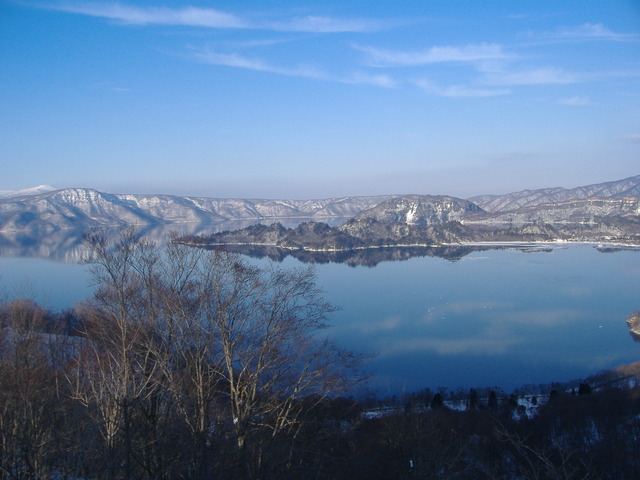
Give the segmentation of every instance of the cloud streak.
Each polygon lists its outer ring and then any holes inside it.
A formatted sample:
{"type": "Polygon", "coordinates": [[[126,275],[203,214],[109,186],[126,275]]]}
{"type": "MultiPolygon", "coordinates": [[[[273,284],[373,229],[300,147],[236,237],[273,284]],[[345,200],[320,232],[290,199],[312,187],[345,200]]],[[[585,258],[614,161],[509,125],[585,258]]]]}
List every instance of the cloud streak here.
{"type": "Polygon", "coordinates": [[[321,69],[308,65],[299,65],[292,67],[283,67],[271,64],[258,59],[253,59],[234,53],[222,53],[209,50],[203,50],[201,51],[194,51],[192,55],[194,59],[207,64],[221,66],[232,67],[263,72],[287,76],[300,77],[321,81],[345,83],[346,84],[363,84],[386,88],[393,88],[397,86],[397,83],[387,75],[373,75],[359,72],[344,76],[339,76],[331,75],[321,69]]]}
{"type": "MultiPolygon", "coordinates": [[[[349,84],[361,84],[387,88],[396,88],[401,85],[413,85],[430,95],[451,98],[487,98],[512,94],[512,87],[542,85],[562,85],[575,83],[586,79],[563,69],[551,66],[532,66],[521,63],[525,60],[512,48],[499,43],[478,42],[461,45],[437,45],[424,48],[391,49],[353,43],[345,45],[347,50],[361,52],[361,65],[346,68],[344,74],[329,74],[329,67],[308,65],[280,66],[266,59],[253,58],[240,52],[202,50],[187,56],[207,64],[265,72],[273,74],[349,84]],[[385,68],[425,69],[438,67],[436,78],[429,72],[423,72],[412,78],[393,77],[380,71],[385,68]],[[446,68],[451,65],[471,66],[472,78],[468,71],[456,70],[454,78],[446,68]]],[[[72,2],[33,6],[104,19],[123,25],[151,26],[156,25],[218,29],[292,33],[301,32],[318,34],[351,33],[361,34],[375,32],[397,26],[390,21],[361,18],[339,18],[321,15],[310,15],[281,19],[239,15],[218,9],[187,6],[176,8],[148,6],[137,6],[116,2],[72,2]]],[[[538,35],[558,39],[619,39],[628,37],[611,31],[603,25],[587,23],[576,27],[559,29],[552,33],[538,35]]],[[[243,45],[236,43],[236,48],[266,47],[286,41],[281,39],[246,40],[243,45]]],[[[574,97],[558,100],[563,105],[584,105],[584,99],[574,97]]]]}
{"type": "Polygon", "coordinates": [[[222,29],[250,29],[292,32],[329,33],[342,33],[346,32],[359,33],[376,31],[385,28],[384,22],[367,19],[346,19],[323,16],[312,16],[296,17],[286,21],[257,23],[230,13],[211,8],[204,8],[188,6],[180,8],[154,7],[140,7],[117,3],[78,2],[57,5],[39,6],[38,7],[112,20],[125,25],[165,25],[199,27],[222,29]]]}
{"type": "Polygon", "coordinates": [[[428,80],[422,79],[415,82],[417,86],[427,93],[442,97],[457,98],[468,98],[473,97],[477,98],[488,97],[492,97],[510,94],[510,89],[481,88],[471,87],[460,85],[453,85],[445,87],[438,86],[428,80]]]}
{"type": "Polygon", "coordinates": [[[176,9],[160,7],[139,7],[116,3],[77,3],[49,6],[50,9],[112,20],[129,25],[167,25],[218,28],[249,28],[248,23],[235,15],[209,8],[187,7],[176,9]]]}
{"type": "Polygon", "coordinates": [[[320,80],[329,80],[328,76],[323,72],[313,67],[301,65],[292,68],[280,67],[270,64],[258,59],[251,59],[235,53],[228,54],[216,52],[209,50],[197,51],[193,53],[193,58],[207,64],[252,70],[290,76],[310,78],[320,80]]]}
{"type": "Polygon", "coordinates": [[[419,51],[410,52],[377,48],[373,47],[353,45],[354,48],[366,54],[370,63],[374,66],[381,67],[412,67],[440,63],[471,63],[492,60],[506,60],[511,56],[504,51],[502,46],[495,44],[481,44],[477,45],[468,45],[463,47],[447,46],[436,46],[419,51]]]}
{"type": "Polygon", "coordinates": [[[585,23],[575,27],[566,27],[559,29],[556,31],[545,34],[546,37],[568,40],[601,40],[624,41],[636,39],[640,39],[640,36],[636,34],[622,34],[614,32],[600,23],[595,24],[591,23],[585,23]]]}
{"type": "Polygon", "coordinates": [[[559,68],[545,67],[541,68],[516,71],[503,71],[486,73],[483,82],[489,85],[506,86],[527,85],[574,84],[577,80],[577,76],[559,68]]]}
{"type": "Polygon", "coordinates": [[[559,99],[557,103],[561,105],[572,106],[586,106],[591,104],[591,100],[587,97],[573,96],[571,97],[559,99]]]}
{"type": "Polygon", "coordinates": [[[475,82],[481,86],[460,84],[445,86],[438,85],[429,80],[421,79],[413,83],[427,93],[439,96],[456,98],[467,97],[491,97],[509,94],[511,90],[507,88],[491,88],[498,87],[571,84],[579,81],[577,76],[561,68],[547,67],[515,69],[512,64],[515,60],[520,60],[519,56],[509,51],[502,45],[493,43],[482,43],[459,47],[453,46],[437,46],[417,51],[403,51],[356,45],[352,45],[353,48],[364,53],[368,65],[377,68],[426,67],[444,64],[469,64],[481,75],[475,82]]]}
{"type": "Polygon", "coordinates": [[[348,32],[355,33],[366,33],[380,30],[384,28],[382,22],[364,19],[339,19],[331,17],[321,16],[307,16],[294,18],[288,22],[270,24],[269,27],[277,31],[307,32],[316,33],[344,33],[348,32]]]}

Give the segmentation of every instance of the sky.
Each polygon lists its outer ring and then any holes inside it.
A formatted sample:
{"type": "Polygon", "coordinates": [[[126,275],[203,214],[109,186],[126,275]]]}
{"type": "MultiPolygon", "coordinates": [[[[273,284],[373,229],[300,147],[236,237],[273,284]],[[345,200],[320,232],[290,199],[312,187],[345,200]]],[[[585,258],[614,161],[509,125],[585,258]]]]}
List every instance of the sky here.
{"type": "Polygon", "coordinates": [[[59,188],[88,187],[111,193],[158,193],[217,197],[314,199],[351,195],[444,194],[462,197],[548,187],[572,187],[640,175],[640,0],[468,0],[423,0],[384,2],[349,0],[144,1],[0,0],[0,191],[46,184],[59,188]]]}

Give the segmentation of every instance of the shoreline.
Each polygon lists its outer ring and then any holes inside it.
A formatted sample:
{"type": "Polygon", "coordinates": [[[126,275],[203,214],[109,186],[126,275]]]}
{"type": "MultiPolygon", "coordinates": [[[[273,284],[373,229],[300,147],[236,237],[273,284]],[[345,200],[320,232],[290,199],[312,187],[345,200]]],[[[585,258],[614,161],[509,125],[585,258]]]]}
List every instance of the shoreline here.
{"type": "Polygon", "coordinates": [[[374,249],[397,248],[431,248],[454,247],[484,247],[509,248],[538,247],[546,245],[555,246],[563,246],[590,245],[597,249],[602,248],[621,248],[633,250],[640,250],[640,245],[621,242],[578,241],[562,240],[547,240],[543,241],[515,241],[469,242],[444,243],[436,244],[407,244],[377,245],[343,248],[323,248],[297,247],[273,244],[247,242],[241,243],[198,243],[182,241],[176,242],[184,245],[198,247],[230,247],[234,246],[239,247],[252,247],[275,248],[284,250],[295,251],[321,252],[332,253],[367,250],[374,249]]]}

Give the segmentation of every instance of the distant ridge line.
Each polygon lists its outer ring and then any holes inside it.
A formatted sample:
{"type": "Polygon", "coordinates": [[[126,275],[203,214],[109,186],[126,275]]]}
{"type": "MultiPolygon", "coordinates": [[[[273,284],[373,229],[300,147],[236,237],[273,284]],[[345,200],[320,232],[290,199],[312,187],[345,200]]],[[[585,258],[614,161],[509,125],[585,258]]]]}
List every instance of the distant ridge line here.
{"type": "Polygon", "coordinates": [[[633,205],[619,206],[602,204],[596,212],[594,205],[572,205],[569,209],[568,202],[597,198],[606,199],[640,198],[640,174],[633,177],[570,189],[556,188],[529,190],[502,195],[483,195],[466,200],[445,195],[399,195],[353,196],[308,200],[280,200],[224,198],[154,194],[121,194],[105,193],[91,188],[69,188],[56,190],[48,185],[22,190],[20,195],[0,199],[0,231],[29,231],[41,234],[62,229],[79,229],[123,225],[155,226],[194,223],[214,223],[232,220],[252,221],[284,219],[344,221],[362,214],[386,222],[426,224],[468,219],[473,215],[498,214],[520,211],[519,215],[506,217],[504,221],[531,221],[539,213],[550,219],[562,219],[563,211],[572,211],[573,217],[584,216],[591,221],[602,212],[637,217],[640,213],[635,211],[633,205]],[[540,212],[531,212],[534,207],[540,208],[540,212]]]}

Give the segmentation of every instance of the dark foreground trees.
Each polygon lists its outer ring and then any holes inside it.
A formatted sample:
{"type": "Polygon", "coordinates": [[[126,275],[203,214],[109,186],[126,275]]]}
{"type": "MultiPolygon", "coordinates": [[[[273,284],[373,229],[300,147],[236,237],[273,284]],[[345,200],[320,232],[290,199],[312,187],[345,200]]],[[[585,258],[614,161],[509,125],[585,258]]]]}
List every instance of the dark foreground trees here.
{"type": "Polygon", "coordinates": [[[154,478],[169,475],[173,464],[189,465],[188,478],[209,478],[215,473],[255,479],[269,465],[271,448],[277,446],[279,457],[294,463],[293,447],[308,410],[329,394],[337,394],[356,378],[357,356],[343,352],[318,335],[333,308],[321,298],[312,269],[284,270],[251,266],[236,255],[170,244],[163,252],[138,237],[133,230],[125,230],[114,245],[100,232],[87,237],[93,253],[90,263],[97,286],[95,297],[82,308],[87,323],[86,334],[72,380],[74,397],[86,407],[100,428],[107,452],[105,471],[108,477],[140,478],[143,474],[154,478]],[[165,442],[174,435],[188,436],[190,446],[175,459],[165,442]]]}
{"type": "Polygon", "coordinates": [[[332,345],[320,335],[332,306],[323,300],[311,269],[283,270],[273,267],[261,268],[248,264],[236,255],[170,244],[165,250],[154,247],[131,230],[123,230],[115,242],[101,232],[86,237],[91,253],[88,261],[96,284],[95,296],[77,309],[81,325],[73,342],[49,348],[52,338],[71,338],[45,329],[36,306],[17,304],[7,310],[3,344],[0,419],[0,475],[4,478],[45,478],[53,474],[95,478],[254,478],[295,468],[301,435],[317,406],[329,396],[337,396],[358,378],[359,358],[332,345]],[[82,428],[78,446],[56,444],[57,412],[82,428]],[[74,463],[75,471],[67,471],[55,457],[60,448],[77,452],[83,459],[74,463]],[[49,358],[55,351],[64,356],[60,361],[49,358]]]}

